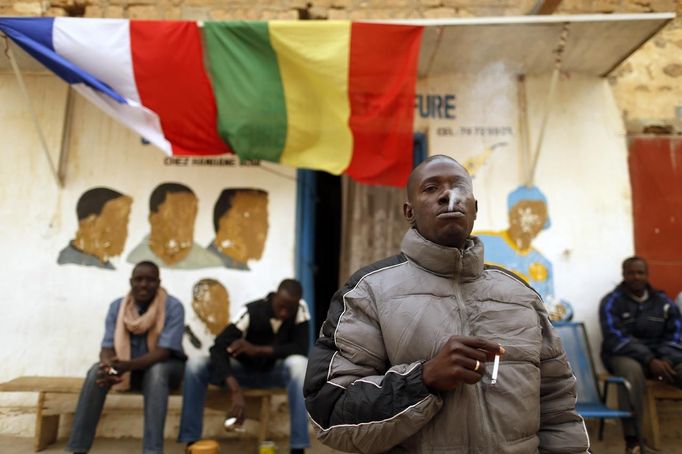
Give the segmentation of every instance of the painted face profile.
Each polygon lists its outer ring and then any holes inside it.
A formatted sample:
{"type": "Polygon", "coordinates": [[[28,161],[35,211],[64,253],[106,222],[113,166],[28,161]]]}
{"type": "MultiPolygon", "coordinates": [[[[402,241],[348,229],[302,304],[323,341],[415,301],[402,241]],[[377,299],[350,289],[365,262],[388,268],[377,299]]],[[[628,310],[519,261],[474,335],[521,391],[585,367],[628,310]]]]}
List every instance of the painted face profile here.
{"type": "Polygon", "coordinates": [[[269,228],[268,213],[268,193],[262,190],[245,188],[234,188],[223,190],[214,207],[214,226],[216,234],[213,244],[208,247],[224,257],[228,257],[235,266],[231,266],[224,260],[227,267],[236,267],[240,264],[245,264],[250,260],[259,260],[262,256],[269,228]]]}
{"type": "Polygon", "coordinates": [[[513,238],[523,238],[524,243],[533,239],[542,231],[547,220],[547,207],[544,202],[526,200],[517,203],[509,212],[510,230],[510,236],[513,238]]]}
{"type": "Polygon", "coordinates": [[[67,248],[62,250],[58,259],[58,263],[63,264],[70,263],[108,268],[114,268],[109,262],[109,258],[121,255],[128,235],[127,227],[132,203],[132,198],[112,189],[103,187],[97,187],[84,192],[79,199],[76,209],[79,223],[75,237],[67,248]]]}
{"type": "Polygon", "coordinates": [[[198,201],[191,189],[186,186],[175,183],[165,183],[158,186],[152,193],[150,200],[150,206],[149,221],[151,229],[149,240],[149,248],[167,265],[172,265],[185,259],[190,252],[193,246],[194,225],[198,209],[198,201]]]}
{"type": "Polygon", "coordinates": [[[217,335],[222,331],[227,324],[229,319],[229,296],[226,288],[218,281],[214,279],[205,278],[195,283],[193,287],[192,298],[192,307],[196,315],[204,324],[211,334],[217,335]]]}

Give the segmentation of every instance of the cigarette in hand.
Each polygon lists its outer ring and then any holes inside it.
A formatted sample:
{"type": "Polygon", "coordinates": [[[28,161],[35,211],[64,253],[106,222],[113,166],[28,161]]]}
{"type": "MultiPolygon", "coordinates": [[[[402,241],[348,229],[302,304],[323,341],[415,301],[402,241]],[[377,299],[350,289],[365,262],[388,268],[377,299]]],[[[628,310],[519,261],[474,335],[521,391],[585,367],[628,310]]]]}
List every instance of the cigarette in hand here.
{"type": "Polygon", "coordinates": [[[491,377],[491,385],[495,385],[497,382],[497,378],[499,366],[500,355],[495,355],[492,374],[491,377]]]}

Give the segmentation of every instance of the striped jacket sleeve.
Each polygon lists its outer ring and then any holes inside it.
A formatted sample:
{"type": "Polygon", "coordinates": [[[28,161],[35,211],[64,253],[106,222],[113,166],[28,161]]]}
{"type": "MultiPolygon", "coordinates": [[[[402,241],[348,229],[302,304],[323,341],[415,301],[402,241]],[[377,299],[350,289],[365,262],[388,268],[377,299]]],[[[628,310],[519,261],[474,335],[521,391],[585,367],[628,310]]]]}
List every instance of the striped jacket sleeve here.
{"type": "MultiPolygon", "coordinates": [[[[429,392],[422,382],[422,362],[394,365],[389,364],[377,315],[373,292],[365,277],[391,264],[384,261],[374,265],[376,269],[366,269],[356,273],[346,285],[334,295],[327,318],[322,327],[320,335],[310,355],[304,388],[307,409],[321,441],[332,448],[344,451],[368,453],[384,452],[416,433],[437,413],[442,404],[440,398],[429,392]]],[[[392,259],[397,264],[402,258],[398,256],[392,259]]]]}

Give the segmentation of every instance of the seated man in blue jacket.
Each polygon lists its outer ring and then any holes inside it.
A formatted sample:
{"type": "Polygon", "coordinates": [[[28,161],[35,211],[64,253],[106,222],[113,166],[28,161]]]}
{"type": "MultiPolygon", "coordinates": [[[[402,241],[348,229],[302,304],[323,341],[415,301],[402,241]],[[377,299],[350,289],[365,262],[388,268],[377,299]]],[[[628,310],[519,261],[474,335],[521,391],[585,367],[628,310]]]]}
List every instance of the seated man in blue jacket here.
{"type": "Polygon", "coordinates": [[[157,453],[162,454],[164,450],[164,429],[170,390],[179,388],[182,378],[186,356],[182,346],[184,319],[184,308],[180,301],[166,292],[160,285],[159,268],[154,262],[145,261],[135,264],[130,281],[131,290],[126,296],[117,299],[110,304],[105,323],[105,330],[98,361],[89,369],[81,390],[66,451],[84,454],[91,449],[98,424],[108,392],[112,387],[119,391],[131,389],[141,391],[144,396],[144,420],[143,453],[148,454],[157,453]]]}
{"type": "Polygon", "coordinates": [[[292,453],[303,453],[305,448],[310,446],[307,418],[303,394],[303,383],[307,365],[309,314],[307,307],[301,299],[303,289],[297,280],[286,279],[280,283],[277,292],[269,293],[265,298],[249,303],[218,336],[210,350],[210,357],[191,358],[187,365],[183,390],[183,404],[179,436],[179,441],[190,445],[201,438],[203,426],[203,413],[206,390],[209,383],[228,388],[232,396],[233,405],[229,415],[235,418],[237,426],[243,422],[245,404],[241,387],[258,388],[280,387],[287,388],[291,426],[290,443],[292,453]]]}
{"type": "Polygon", "coordinates": [[[637,413],[637,420],[623,420],[623,428],[626,441],[626,452],[638,452],[637,426],[641,429],[641,419],[643,412],[643,399],[645,391],[645,378],[650,377],[682,388],[682,347],[680,343],[682,331],[682,322],[678,308],[664,292],[654,289],[648,282],[648,264],[643,258],[635,256],[626,259],[622,264],[622,273],[623,281],[611,292],[602,299],[600,306],[600,320],[603,334],[602,357],[604,364],[613,374],[626,378],[630,384],[630,393],[619,389],[619,406],[623,409],[630,409],[629,402],[637,413]]]}

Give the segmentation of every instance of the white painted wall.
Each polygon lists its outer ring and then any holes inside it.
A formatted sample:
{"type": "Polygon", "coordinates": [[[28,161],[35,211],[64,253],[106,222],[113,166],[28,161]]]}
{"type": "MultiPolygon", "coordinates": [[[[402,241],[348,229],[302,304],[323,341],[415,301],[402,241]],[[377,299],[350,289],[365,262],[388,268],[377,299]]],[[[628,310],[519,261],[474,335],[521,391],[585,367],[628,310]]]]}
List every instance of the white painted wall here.
{"type": "MultiPolygon", "coordinates": [[[[575,310],[575,320],[586,322],[594,353],[598,355],[601,337],[598,321],[598,301],[620,281],[620,262],[633,253],[633,233],[625,131],[611,90],[606,80],[573,74],[560,80],[548,123],[534,183],[546,194],[552,226],[540,234],[533,243],[553,264],[556,296],[571,301],[575,310]]],[[[502,230],[508,227],[506,195],[524,181],[518,143],[517,83],[514,75],[502,67],[493,65],[478,76],[457,76],[444,80],[429,80],[420,82],[419,92],[454,92],[457,98],[457,118],[453,120],[436,120],[420,126],[429,130],[430,154],[448,154],[463,162],[501,139],[494,136],[467,136],[459,133],[461,126],[513,127],[513,136],[504,138],[508,145],[497,149],[474,178],[474,189],[479,202],[479,213],[474,230],[502,230]],[[450,136],[438,135],[438,127],[449,127],[458,134],[450,136]]],[[[531,143],[536,144],[549,87],[549,77],[534,77],[526,81],[531,143]]]]}
{"type": "MultiPolygon", "coordinates": [[[[241,304],[261,296],[294,271],[295,172],[290,168],[272,166],[282,177],[260,168],[184,168],[163,166],[163,154],[149,146],[141,146],[139,138],[78,97],[75,108],[74,127],[66,187],[59,191],[52,179],[24,103],[12,75],[0,74],[0,127],[2,131],[0,177],[0,247],[5,259],[0,266],[0,382],[21,375],[82,375],[97,358],[106,310],[111,300],[126,293],[131,266],[123,259],[149,230],[147,221],[149,192],[161,181],[179,181],[193,188],[200,201],[194,240],[203,245],[213,239],[212,206],[222,188],[243,186],[263,188],[270,193],[270,231],[262,260],[252,264],[252,273],[221,269],[184,271],[162,270],[163,285],[185,303],[187,318],[208,349],[212,339],[190,307],[191,287],[201,277],[217,278],[229,289],[233,314],[241,304]],[[114,262],[117,272],[56,263],[56,256],[76,232],[75,203],[84,190],[94,186],[109,186],[134,197],[125,252],[114,262]]],[[[624,129],[610,89],[605,80],[574,75],[561,81],[547,131],[535,182],[548,197],[552,228],[542,232],[533,244],[554,263],[556,295],[573,303],[577,319],[586,321],[596,354],[600,340],[597,315],[598,300],[620,280],[619,264],[633,250],[631,209],[624,129]]],[[[477,172],[474,183],[480,207],[476,230],[501,230],[507,226],[506,195],[523,181],[518,149],[517,88],[515,77],[502,66],[491,65],[483,74],[420,81],[419,93],[454,93],[456,97],[456,119],[417,119],[418,129],[428,132],[430,152],[449,154],[463,162],[495,143],[505,142],[477,172]],[[511,128],[511,135],[463,135],[461,128],[511,128]],[[437,135],[439,127],[450,128],[454,135],[437,135]]],[[[28,76],[29,89],[52,151],[59,147],[66,86],[51,76],[28,76]]],[[[526,82],[532,143],[537,137],[548,86],[548,78],[531,78],[526,82]]],[[[0,433],[32,434],[33,419],[4,416],[0,410],[0,433]]],[[[130,434],[114,423],[103,434],[130,434]]],[[[189,355],[200,353],[186,343],[189,355]]],[[[0,395],[0,408],[10,398],[0,395]]],[[[34,397],[24,397],[23,403],[33,402],[34,397]]]]}
{"type": "MultiPolygon", "coordinates": [[[[295,170],[270,164],[277,174],[258,167],[173,167],[164,165],[164,154],[151,146],[142,146],[138,137],[77,96],[74,111],[73,130],[66,186],[59,190],[51,175],[25,104],[12,74],[0,74],[0,157],[0,247],[3,257],[0,269],[0,382],[24,375],[82,376],[98,356],[106,312],[111,301],[127,293],[132,266],[124,261],[127,255],[150,230],[147,219],[149,194],[160,182],[169,181],[184,183],[193,189],[199,200],[199,210],[195,227],[195,241],[204,247],[214,238],[212,206],[223,188],[250,187],[263,189],[269,193],[269,231],[262,259],[250,262],[251,272],[214,268],[191,270],[161,270],[162,285],[184,303],[187,321],[205,344],[201,353],[185,341],[185,349],[189,355],[206,353],[213,339],[191,308],[192,285],[201,278],[216,278],[229,290],[232,315],[245,303],[261,297],[275,288],[282,279],[294,275],[296,184],[295,170]],[[123,255],[113,261],[116,271],[73,265],[57,265],[56,260],[59,252],[73,237],[77,229],[76,202],[84,191],[95,186],[107,186],[129,195],[134,199],[128,227],[128,237],[123,255]]],[[[49,149],[56,151],[59,147],[67,86],[48,74],[26,77],[32,100],[48,139],[49,149]]],[[[32,427],[12,428],[13,419],[0,417],[0,432],[32,434],[32,427]]]]}

